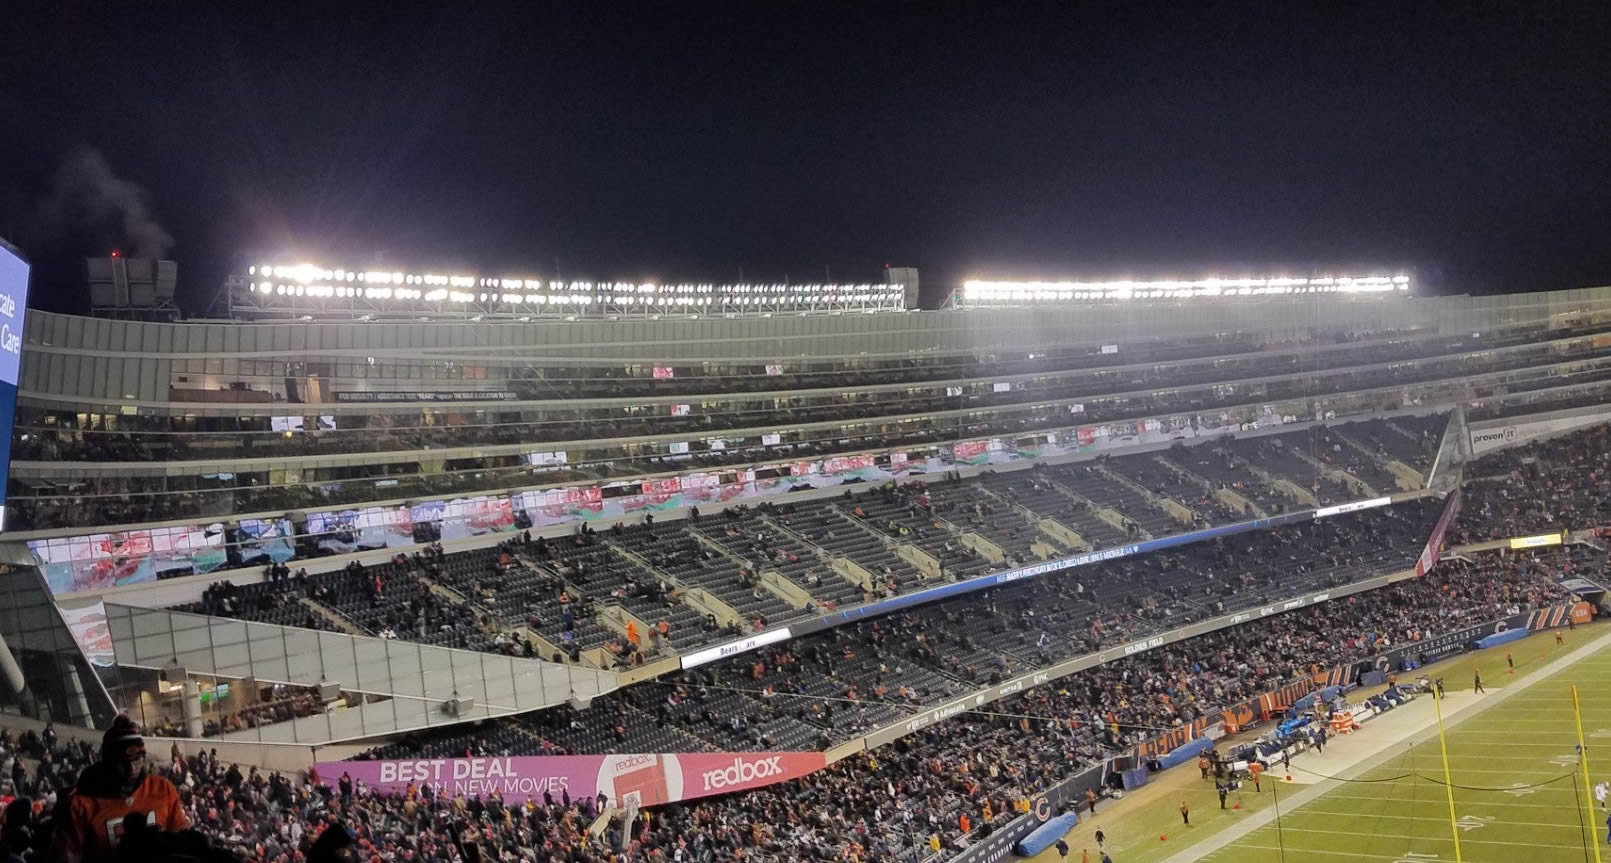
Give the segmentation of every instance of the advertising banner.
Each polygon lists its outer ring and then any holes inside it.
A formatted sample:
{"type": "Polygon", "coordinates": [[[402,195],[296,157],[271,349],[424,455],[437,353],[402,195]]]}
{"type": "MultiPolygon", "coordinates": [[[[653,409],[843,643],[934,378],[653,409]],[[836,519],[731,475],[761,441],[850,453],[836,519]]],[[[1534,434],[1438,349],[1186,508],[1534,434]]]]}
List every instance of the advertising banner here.
{"type": "Polygon", "coordinates": [[[1572,603],[1567,603],[1535,611],[1529,613],[1526,623],[1527,628],[1531,631],[1553,628],[1566,625],[1569,620],[1574,624],[1581,625],[1589,623],[1593,615],[1592,607],[1588,602],[1579,601],[1572,603]]]}
{"type": "Polygon", "coordinates": [[[1325,507],[1315,510],[1314,518],[1318,519],[1377,507],[1391,505],[1392,497],[1380,497],[1374,499],[1358,501],[1332,506],[1325,507]]]}
{"type": "Polygon", "coordinates": [[[956,443],[951,450],[956,463],[965,465],[982,464],[987,461],[988,441],[981,440],[956,443]]]}
{"type": "Polygon", "coordinates": [[[239,523],[240,535],[240,557],[243,565],[263,564],[267,561],[282,563],[294,558],[292,525],[289,519],[260,520],[256,519],[244,519],[239,523]]]}
{"type": "Polygon", "coordinates": [[[497,790],[510,805],[543,799],[545,792],[557,799],[566,791],[572,799],[606,794],[610,806],[651,806],[752,789],[805,776],[827,766],[822,752],[721,753],[629,754],[323,762],[315,765],[321,782],[334,787],[343,772],[382,793],[402,793],[410,787],[431,786],[435,792],[452,796],[485,797],[497,790]]]}
{"type": "MultiPolygon", "coordinates": [[[[459,539],[494,532],[513,530],[515,521],[512,505],[507,497],[480,496],[467,499],[458,499],[448,502],[441,522],[440,535],[443,540],[459,539]]],[[[408,544],[411,540],[398,544],[408,544]]]]}
{"type": "Polygon", "coordinates": [[[1492,451],[1606,422],[1611,417],[1611,413],[1602,408],[1597,410],[1574,409],[1527,421],[1498,422],[1487,422],[1469,429],[1472,456],[1480,456],[1492,451]]]}
{"type": "Polygon", "coordinates": [[[1423,576],[1434,568],[1441,555],[1444,538],[1448,529],[1453,522],[1459,511],[1461,503],[1461,490],[1455,489],[1448,497],[1444,509],[1435,525],[1427,542],[1417,560],[1415,568],[1417,576],[1423,576]]]}
{"type": "Polygon", "coordinates": [[[103,602],[96,601],[91,604],[76,608],[60,607],[60,613],[72,636],[86,658],[97,667],[112,667],[115,663],[115,655],[103,602]]]}
{"type": "Polygon", "coordinates": [[[355,510],[309,513],[305,528],[309,535],[316,537],[316,544],[319,549],[334,554],[358,551],[357,514],[355,510]]]}
{"type": "Polygon", "coordinates": [[[333,394],[336,402],[357,403],[408,402],[518,401],[518,394],[511,391],[489,391],[469,390],[467,391],[338,391],[333,394]]]}
{"type": "Polygon", "coordinates": [[[0,244],[0,427],[7,431],[0,441],[0,528],[3,528],[5,499],[10,462],[11,435],[19,377],[29,282],[29,265],[7,248],[4,244],[0,244]]]}
{"type": "Polygon", "coordinates": [[[211,572],[227,563],[222,523],[203,526],[168,527],[45,540],[29,540],[27,545],[54,595],[95,590],[153,581],[160,577],[211,572]]]}
{"type": "Polygon", "coordinates": [[[1561,545],[1563,541],[1562,534],[1558,533],[1513,538],[1509,540],[1508,547],[1512,550],[1516,550],[1561,545]]]}

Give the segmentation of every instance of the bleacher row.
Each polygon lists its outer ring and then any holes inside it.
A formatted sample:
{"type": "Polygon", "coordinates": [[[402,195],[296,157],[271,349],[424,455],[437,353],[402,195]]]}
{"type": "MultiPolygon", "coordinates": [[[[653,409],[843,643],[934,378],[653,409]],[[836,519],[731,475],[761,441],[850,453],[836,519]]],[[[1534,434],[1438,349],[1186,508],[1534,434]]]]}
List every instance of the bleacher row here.
{"type": "Polygon", "coordinates": [[[296,626],[381,634],[452,647],[537,652],[538,643],[516,633],[523,627],[574,662],[602,648],[616,659],[593,654],[595,664],[626,663],[914,588],[936,578],[960,579],[1083,548],[1108,548],[1125,542],[1379,492],[1361,476],[1352,491],[1322,487],[1323,467],[1335,459],[1381,482],[1389,458],[1412,470],[1425,471],[1441,439],[1443,418],[1403,417],[1227,441],[1210,441],[1161,451],[983,475],[968,481],[950,480],[848,491],[841,497],[726,510],[719,516],[575,534],[551,539],[526,535],[510,548],[397,558],[385,565],[307,576],[246,585],[221,584],[184,609],[296,626]],[[1266,451],[1283,453],[1255,472],[1237,450],[1259,458],[1266,451]],[[937,571],[922,571],[922,555],[900,554],[907,546],[938,562],[937,571]],[[638,636],[636,651],[623,625],[630,621],[638,636]],[[1292,489],[1321,491],[1305,502],[1292,489]],[[620,609],[601,624],[600,610],[620,609]],[[1240,510],[1225,501],[1247,500],[1240,510]]]}
{"type": "Polygon", "coordinates": [[[894,721],[924,706],[1031,669],[1240,608],[1409,567],[1441,509],[1441,501],[1426,500],[1198,545],[1024,582],[805,637],[724,662],[685,670],[602,697],[582,713],[563,707],[469,732],[460,731],[394,744],[382,753],[445,757],[477,747],[508,754],[643,751],[728,750],[819,748],[894,721]]]}

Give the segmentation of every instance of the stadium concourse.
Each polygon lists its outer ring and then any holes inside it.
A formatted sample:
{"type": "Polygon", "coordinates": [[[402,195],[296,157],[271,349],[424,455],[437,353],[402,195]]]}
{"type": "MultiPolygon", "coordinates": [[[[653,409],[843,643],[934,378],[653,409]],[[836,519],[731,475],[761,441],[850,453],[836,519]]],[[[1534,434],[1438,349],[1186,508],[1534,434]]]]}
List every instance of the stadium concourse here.
{"type": "MultiPolygon", "coordinates": [[[[175,814],[223,852],[266,861],[308,859],[315,835],[350,836],[362,860],[458,861],[473,843],[483,860],[995,861],[1053,808],[1094,804],[1199,739],[1278,715],[1308,695],[1464,649],[1479,633],[1565,624],[1602,590],[1606,431],[1595,409],[1611,379],[1611,295],[1409,299],[1396,281],[1247,283],[1099,290],[971,285],[957,308],[908,316],[890,286],[725,292],[720,313],[650,315],[599,288],[522,283],[522,302],[466,294],[450,321],[415,321],[433,309],[380,302],[423,291],[350,292],[344,271],[261,266],[230,288],[258,324],[157,324],[36,314],[29,318],[6,514],[5,655],[5,792],[34,800],[33,843],[71,826],[69,789],[134,744],[114,712],[137,722],[157,772],[178,788],[175,814]],[[657,784],[606,783],[604,763],[656,764],[657,784]],[[124,375],[115,393],[87,349],[114,344],[124,375]],[[481,782],[529,766],[555,782],[481,782]],[[574,314],[530,316],[533,295],[574,314]]],[[[677,287],[656,298],[683,310],[700,292],[677,287]]],[[[366,274],[400,286],[448,277],[366,274]]]]}

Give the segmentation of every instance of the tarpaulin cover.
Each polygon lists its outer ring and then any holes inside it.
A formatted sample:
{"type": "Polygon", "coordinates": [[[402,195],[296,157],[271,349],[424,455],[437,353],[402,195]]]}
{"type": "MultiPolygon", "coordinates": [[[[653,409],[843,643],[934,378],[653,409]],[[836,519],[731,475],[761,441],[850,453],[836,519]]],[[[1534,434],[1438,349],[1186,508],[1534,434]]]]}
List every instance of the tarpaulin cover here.
{"type": "Polygon", "coordinates": [[[1079,822],[1077,814],[1070,812],[1047,821],[1019,842],[1014,851],[1021,856],[1032,857],[1051,847],[1079,822]]]}
{"type": "Polygon", "coordinates": [[[1203,736],[1194,740],[1170,752],[1158,759],[1162,770],[1188,762],[1213,748],[1213,741],[1203,736]]]}
{"type": "Polygon", "coordinates": [[[1487,636],[1477,640],[1475,645],[1480,649],[1504,645],[1525,638],[1530,632],[1525,629],[1517,629],[1487,636]]]}

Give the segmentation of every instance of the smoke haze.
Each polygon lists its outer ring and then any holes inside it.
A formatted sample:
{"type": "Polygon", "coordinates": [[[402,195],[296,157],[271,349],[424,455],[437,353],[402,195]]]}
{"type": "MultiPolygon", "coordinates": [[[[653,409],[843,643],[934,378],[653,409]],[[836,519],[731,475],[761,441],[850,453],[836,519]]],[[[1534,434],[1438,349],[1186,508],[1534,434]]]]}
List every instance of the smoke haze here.
{"type": "Polygon", "coordinates": [[[49,191],[40,206],[33,224],[37,240],[49,243],[61,240],[76,229],[120,228],[130,256],[163,258],[172,246],[174,237],[155,219],[149,208],[146,190],[138,184],[118,176],[103,155],[95,149],[83,147],[73,151],[65,158],[53,177],[49,191]]]}

